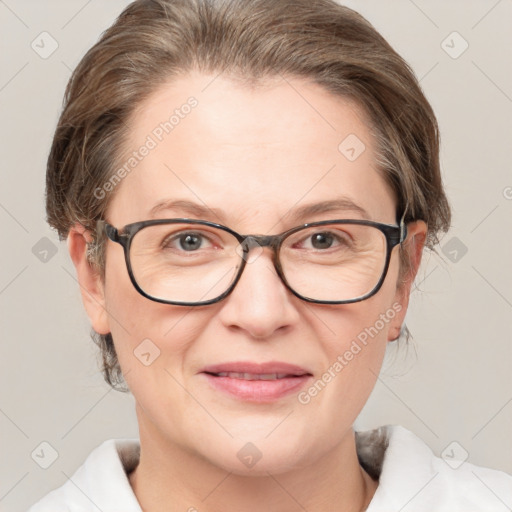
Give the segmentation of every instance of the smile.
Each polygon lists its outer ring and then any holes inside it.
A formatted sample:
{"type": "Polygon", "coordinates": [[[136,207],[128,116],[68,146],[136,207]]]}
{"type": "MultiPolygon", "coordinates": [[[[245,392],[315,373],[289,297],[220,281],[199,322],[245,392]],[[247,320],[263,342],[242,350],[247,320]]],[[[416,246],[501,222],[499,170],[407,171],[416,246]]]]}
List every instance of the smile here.
{"type": "Polygon", "coordinates": [[[227,372],[220,372],[215,374],[210,374],[219,377],[227,377],[232,379],[255,380],[272,380],[281,379],[289,377],[295,377],[297,376],[283,373],[253,374],[249,373],[227,372]]]}
{"type": "Polygon", "coordinates": [[[216,392],[221,392],[234,399],[245,402],[260,403],[272,403],[291,395],[300,392],[308,383],[314,377],[310,374],[294,375],[282,373],[265,373],[261,374],[255,373],[223,372],[215,373],[203,372],[201,375],[205,376],[211,388],[216,392]]]}

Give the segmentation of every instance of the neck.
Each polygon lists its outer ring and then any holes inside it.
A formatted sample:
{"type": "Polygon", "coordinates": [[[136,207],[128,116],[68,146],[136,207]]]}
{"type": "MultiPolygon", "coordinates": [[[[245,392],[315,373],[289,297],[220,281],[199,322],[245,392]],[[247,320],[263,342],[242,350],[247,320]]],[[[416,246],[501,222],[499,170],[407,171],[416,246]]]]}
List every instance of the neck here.
{"type": "Polygon", "coordinates": [[[340,443],[311,462],[305,461],[301,467],[259,476],[236,474],[217,466],[197,453],[161,437],[157,431],[149,425],[139,421],[141,448],[140,464],[129,476],[130,483],[143,510],[147,512],[209,512],[213,511],[232,512],[259,512],[263,510],[270,512],[285,512],[301,508],[310,512],[318,512],[328,510],[342,510],[348,512],[360,512],[367,508],[378,485],[359,465],[356,452],[354,432],[350,428],[340,443]]]}

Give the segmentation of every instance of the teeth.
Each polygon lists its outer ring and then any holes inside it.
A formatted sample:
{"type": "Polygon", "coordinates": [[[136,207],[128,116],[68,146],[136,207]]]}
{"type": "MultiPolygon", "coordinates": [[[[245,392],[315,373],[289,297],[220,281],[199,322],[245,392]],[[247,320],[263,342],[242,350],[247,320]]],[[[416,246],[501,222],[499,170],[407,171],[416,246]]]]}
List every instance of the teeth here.
{"type": "Polygon", "coordinates": [[[241,373],[233,372],[220,372],[216,374],[217,376],[233,378],[248,380],[274,380],[284,378],[288,376],[288,374],[282,373],[260,374],[241,373]]]}

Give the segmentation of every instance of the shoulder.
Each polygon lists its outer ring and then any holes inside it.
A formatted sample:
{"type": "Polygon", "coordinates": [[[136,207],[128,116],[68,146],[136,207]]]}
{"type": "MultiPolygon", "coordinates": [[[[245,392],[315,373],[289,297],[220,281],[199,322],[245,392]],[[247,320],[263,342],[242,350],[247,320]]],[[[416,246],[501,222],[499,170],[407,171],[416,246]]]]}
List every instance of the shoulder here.
{"type": "Polygon", "coordinates": [[[104,442],[93,450],[82,465],[75,472],[62,486],[52,491],[32,506],[27,512],[79,512],[99,509],[105,512],[116,510],[122,510],[126,512],[142,512],[130,486],[127,474],[138,463],[140,450],[140,445],[138,439],[111,439],[104,442]]]}
{"type": "Polygon", "coordinates": [[[356,432],[357,449],[361,464],[366,469],[365,464],[369,466],[371,476],[379,478],[379,485],[367,511],[372,512],[395,510],[403,510],[449,512],[509,511],[512,506],[512,476],[504,472],[475,465],[455,458],[453,451],[447,452],[443,458],[435,456],[431,449],[416,435],[403,427],[396,425],[387,425],[374,430],[363,432],[356,432]]]}

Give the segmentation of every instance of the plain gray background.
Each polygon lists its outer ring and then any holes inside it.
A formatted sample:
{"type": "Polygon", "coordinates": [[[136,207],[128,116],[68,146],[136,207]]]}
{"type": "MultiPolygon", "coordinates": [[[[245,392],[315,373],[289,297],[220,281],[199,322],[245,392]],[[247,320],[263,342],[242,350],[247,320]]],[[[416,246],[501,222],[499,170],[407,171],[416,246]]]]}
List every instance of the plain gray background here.
{"type": "MultiPolygon", "coordinates": [[[[473,463],[512,472],[512,366],[512,190],[511,153],[512,113],[511,30],[512,4],[511,0],[394,0],[356,0],[344,3],[364,14],[412,66],[437,114],[441,129],[443,178],[454,211],[453,228],[441,242],[440,257],[426,253],[406,320],[415,340],[396,351],[393,344],[374,392],[355,426],[360,429],[399,423],[419,435],[438,455],[449,453],[473,463]]],[[[46,159],[62,103],[65,84],[80,58],[129,2],[124,0],[0,0],[0,99],[1,125],[0,218],[2,229],[0,280],[1,352],[0,438],[1,442],[0,503],[1,511],[21,511],[67,479],[96,446],[106,439],[138,436],[133,397],[110,390],[103,380],[96,363],[96,349],[89,337],[89,324],[82,307],[74,270],[64,245],[46,225],[43,201],[46,159]],[[40,466],[51,462],[52,454],[57,458],[46,470],[40,466]]]]}

